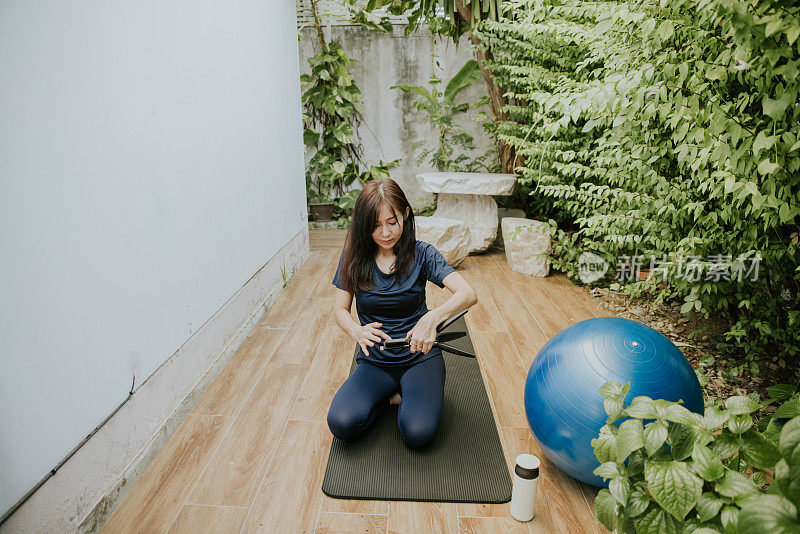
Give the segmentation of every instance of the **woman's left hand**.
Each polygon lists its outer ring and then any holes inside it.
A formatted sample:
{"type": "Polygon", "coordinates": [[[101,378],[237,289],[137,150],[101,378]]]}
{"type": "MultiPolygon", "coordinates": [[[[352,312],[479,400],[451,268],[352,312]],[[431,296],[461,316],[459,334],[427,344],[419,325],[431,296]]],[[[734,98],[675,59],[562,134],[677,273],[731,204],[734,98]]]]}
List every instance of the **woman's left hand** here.
{"type": "Polygon", "coordinates": [[[428,311],[425,315],[423,315],[412,329],[407,334],[406,339],[410,339],[410,349],[412,353],[421,351],[426,355],[431,349],[436,339],[436,328],[439,323],[438,317],[432,311],[428,311]]]}

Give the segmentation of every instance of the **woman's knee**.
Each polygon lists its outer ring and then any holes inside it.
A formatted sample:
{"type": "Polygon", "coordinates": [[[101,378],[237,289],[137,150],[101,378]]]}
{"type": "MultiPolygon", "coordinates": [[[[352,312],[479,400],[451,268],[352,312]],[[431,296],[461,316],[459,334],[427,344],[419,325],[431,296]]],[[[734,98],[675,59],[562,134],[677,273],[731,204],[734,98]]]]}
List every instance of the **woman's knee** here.
{"type": "Polygon", "coordinates": [[[363,402],[347,402],[337,402],[336,397],[329,410],[327,418],[327,422],[332,434],[339,439],[346,440],[352,439],[361,433],[372,424],[383,405],[388,405],[388,398],[380,401],[371,407],[363,402]]]}
{"type": "Polygon", "coordinates": [[[433,438],[438,428],[440,418],[436,417],[418,418],[401,418],[398,423],[402,438],[406,444],[412,447],[421,447],[428,444],[433,438]]]}
{"type": "Polygon", "coordinates": [[[352,410],[337,409],[332,405],[327,416],[327,423],[332,434],[336,437],[343,440],[348,440],[353,438],[362,430],[365,419],[364,417],[352,410]]]}

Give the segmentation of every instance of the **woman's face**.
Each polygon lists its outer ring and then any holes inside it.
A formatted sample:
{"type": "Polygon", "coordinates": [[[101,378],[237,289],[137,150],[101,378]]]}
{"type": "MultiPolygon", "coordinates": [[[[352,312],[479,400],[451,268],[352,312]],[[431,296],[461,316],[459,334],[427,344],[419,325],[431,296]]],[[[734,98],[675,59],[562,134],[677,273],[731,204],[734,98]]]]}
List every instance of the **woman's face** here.
{"type": "MultiPolygon", "coordinates": [[[[378,221],[376,221],[372,236],[373,240],[377,243],[379,247],[387,251],[392,250],[402,234],[403,226],[403,219],[398,212],[394,212],[385,204],[381,204],[379,208],[378,221]]],[[[410,209],[406,208],[407,215],[410,209]]]]}

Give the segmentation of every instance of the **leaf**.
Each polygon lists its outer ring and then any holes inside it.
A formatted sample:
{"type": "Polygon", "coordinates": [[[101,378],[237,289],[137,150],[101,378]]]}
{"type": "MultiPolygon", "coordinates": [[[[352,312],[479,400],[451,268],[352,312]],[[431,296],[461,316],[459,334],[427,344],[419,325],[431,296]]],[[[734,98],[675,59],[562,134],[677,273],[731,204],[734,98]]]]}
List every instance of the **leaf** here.
{"type": "Polygon", "coordinates": [[[797,468],[800,468],[800,417],[796,417],[786,423],[782,429],[779,444],[779,449],[781,454],[786,460],[789,466],[793,471],[797,468]]]}
{"type": "Polygon", "coordinates": [[[690,510],[696,505],[701,494],[703,482],[689,470],[686,463],[673,461],[665,462],[651,461],[645,467],[645,478],[651,495],[657,503],[674,517],[682,521],[690,510]]]}
{"type": "Polygon", "coordinates": [[[742,444],[743,440],[739,437],[733,435],[729,431],[725,430],[723,433],[716,437],[712,446],[712,449],[719,457],[724,459],[729,458],[736,454],[739,450],[742,444]]]}
{"type": "Polygon", "coordinates": [[[637,396],[632,400],[630,406],[624,409],[627,415],[640,419],[647,419],[654,418],[655,416],[652,399],[644,396],[637,396]]]}
{"type": "Polygon", "coordinates": [[[405,92],[412,92],[422,96],[432,103],[436,102],[426,88],[420,86],[402,85],[395,86],[391,86],[390,89],[398,88],[405,92]]]}
{"type": "Polygon", "coordinates": [[[443,101],[447,104],[452,104],[457,94],[462,90],[478,80],[481,74],[479,65],[474,59],[470,59],[452,78],[447,85],[444,91],[443,101]]]}
{"type": "Polygon", "coordinates": [[[624,397],[627,391],[628,384],[625,386],[623,386],[618,383],[614,381],[608,381],[601,386],[599,390],[600,395],[607,397],[624,397]]]}
{"type": "Polygon", "coordinates": [[[616,461],[624,461],[629,455],[633,451],[643,447],[643,432],[642,421],[635,419],[628,419],[621,424],[616,436],[616,461]]]}
{"type": "Polygon", "coordinates": [[[765,37],[769,37],[781,29],[783,21],[779,18],[774,20],[773,20],[766,25],[765,32],[765,37]]]}
{"type": "Polygon", "coordinates": [[[739,496],[759,492],[754,483],[740,473],[730,470],[726,470],[724,477],[716,483],[715,488],[717,493],[726,497],[734,498],[739,496]]]}
{"type": "Polygon", "coordinates": [[[733,433],[737,435],[740,435],[748,431],[753,425],[752,415],[747,414],[738,415],[732,416],[729,420],[727,424],[728,429],[733,433]]]}
{"type": "Polygon", "coordinates": [[[724,503],[724,501],[718,497],[714,492],[703,492],[698,501],[697,507],[698,517],[700,521],[705,522],[712,518],[716,517],[724,503]]]}
{"type": "Polygon", "coordinates": [[[739,453],[748,465],[761,469],[772,469],[781,457],[780,453],[776,445],[767,439],[760,433],[754,430],[751,430],[742,435],[743,442],[739,453]]]}
{"type": "Polygon", "coordinates": [[[726,407],[732,415],[749,414],[758,410],[760,406],[758,401],[748,396],[732,396],[726,400],[726,407]]]}
{"type": "Polygon", "coordinates": [[[654,18],[650,18],[644,22],[642,26],[642,34],[644,38],[648,37],[652,33],[656,26],[656,21],[654,18]]]}
{"type": "Polygon", "coordinates": [[[628,477],[636,477],[642,473],[643,473],[646,457],[645,452],[641,449],[635,451],[629,456],[628,461],[628,477]]]}
{"type": "Polygon", "coordinates": [[[680,524],[664,510],[654,506],[651,510],[638,517],[634,518],[635,529],[637,534],[679,534],[681,530],[680,524]]]}
{"type": "Polygon", "coordinates": [[[669,426],[668,432],[672,457],[678,460],[683,460],[687,458],[691,455],[695,441],[695,437],[691,429],[681,424],[675,423],[669,426]]]}
{"type": "Polygon", "coordinates": [[[615,421],[621,416],[622,408],[623,410],[624,401],[622,397],[606,397],[603,402],[605,410],[609,417],[608,419],[610,423],[611,422],[615,421]]]}
{"type": "Polygon", "coordinates": [[[725,469],[720,458],[705,446],[695,443],[692,455],[694,471],[705,480],[712,482],[722,477],[725,473],[725,469]]]}
{"type": "Polygon", "coordinates": [[[693,413],[683,406],[679,404],[671,404],[666,411],[667,419],[671,421],[689,426],[700,425],[702,424],[702,417],[698,414],[693,413]]]}
{"type": "Polygon", "coordinates": [[[343,144],[349,144],[353,142],[353,133],[352,129],[350,125],[346,123],[340,123],[333,128],[333,134],[336,139],[343,144]]]}
{"type": "Polygon", "coordinates": [[[772,162],[768,157],[760,162],[757,168],[759,173],[763,175],[772,174],[781,167],[776,163],[772,162]]]}
{"type": "Polygon", "coordinates": [[[780,222],[783,224],[791,221],[800,213],[800,209],[792,210],[789,204],[782,204],[779,211],[780,222]]]}
{"type": "Polygon", "coordinates": [[[762,103],[764,114],[776,121],[786,119],[786,110],[792,102],[792,94],[790,91],[786,91],[777,99],[772,99],[768,96],[764,96],[762,103]]]}
{"type": "Polygon", "coordinates": [[[721,512],[720,516],[720,520],[726,532],[737,532],[736,528],[738,523],[739,511],[740,511],[738,507],[731,505],[727,506],[724,506],[721,512]]]}
{"type": "Polygon", "coordinates": [[[775,466],[774,479],[770,487],[770,492],[783,495],[791,501],[796,503],[800,503],[800,466],[795,466],[794,473],[785,459],[781,459],[775,466]]]}
{"type": "Polygon", "coordinates": [[[800,396],[791,398],[778,407],[773,417],[778,418],[791,418],[795,417],[800,416],[800,396]]]}
{"type": "Polygon", "coordinates": [[[305,129],[303,135],[303,141],[306,146],[316,146],[320,135],[319,133],[311,129],[305,129]]]}
{"type": "Polygon", "coordinates": [[[635,488],[630,494],[628,502],[624,512],[630,517],[635,517],[645,512],[650,503],[652,502],[645,492],[635,488]]]}
{"type": "Polygon", "coordinates": [[[704,425],[708,430],[713,430],[724,425],[727,421],[730,414],[726,411],[716,406],[710,406],[705,409],[704,418],[704,425]]]}
{"type": "Polygon", "coordinates": [[[612,478],[621,476],[617,463],[612,461],[613,462],[605,462],[593,470],[594,474],[602,478],[612,478]]]}
{"type": "Polygon", "coordinates": [[[787,28],[785,31],[786,36],[789,44],[791,45],[797,40],[800,35],[800,25],[795,25],[787,28]]]}
{"type": "Polygon", "coordinates": [[[798,520],[798,511],[796,506],[784,497],[776,495],[761,495],[756,499],[752,499],[743,505],[739,515],[738,526],[739,532],[765,532],[785,534],[800,532],[800,520],[798,520]]]}
{"type": "Polygon", "coordinates": [[[776,384],[768,389],[769,396],[774,399],[781,400],[789,399],[797,390],[797,386],[792,384],[776,384]]]}
{"type": "Polygon", "coordinates": [[[667,19],[660,24],[657,29],[657,34],[662,40],[666,40],[670,38],[674,33],[674,25],[671,20],[667,19]]]}
{"type": "Polygon", "coordinates": [[[601,489],[598,493],[595,499],[595,513],[598,520],[610,531],[616,530],[617,520],[617,505],[615,500],[608,489],[601,489]]]}
{"type": "Polygon", "coordinates": [[[343,162],[339,161],[335,161],[330,165],[337,174],[343,174],[345,169],[345,165],[343,162]]]}
{"type": "Polygon", "coordinates": [[[725,79],[727,73],[727,69],[722,66],[714,66],[706,71],[705,75],[707,79],[712,80],[721,80],[725,79]]]}
{"type": "Polygon", "coordinates": [[[613,462],[616,460],[615,454],[616,446],[616,438],[607,424],[600,431],[599,436],[591,441],[591,445],[594,449],[594,453],[600,463],[613,462]]]}
{"type": "Polygon", "coordinates": [[[768,423],[766,427],[763,431],[765,437],[770,440],[774,443],[778,443],[780,438],[781,425],[780,420],[774,417],[768,417],[768,423]]]}
{"type": "Polygon", "coordinates": [[[769,136],[765,135],[764,131],[759,131],[753,144],[753,154],[756,158],[762,150],[769,150],[774,144],[777,140],[779,136],[769,136]]]}
{"type": "Polygon", "coordinates": [[[663,445],[667,438],[668,434],[667,425],[661,421],[654,421],[645,426],[643,433],[643,440],[646,453],[651,456],[656,453],[659,448],[663,445]]]}
{"type": "Polygon", "coordinates": [[[625,478],[620,477],[611,479],[609,483],[609,491],[618,503],[623,506],[627,505],[629,494],[629,484],[625,478]]]}

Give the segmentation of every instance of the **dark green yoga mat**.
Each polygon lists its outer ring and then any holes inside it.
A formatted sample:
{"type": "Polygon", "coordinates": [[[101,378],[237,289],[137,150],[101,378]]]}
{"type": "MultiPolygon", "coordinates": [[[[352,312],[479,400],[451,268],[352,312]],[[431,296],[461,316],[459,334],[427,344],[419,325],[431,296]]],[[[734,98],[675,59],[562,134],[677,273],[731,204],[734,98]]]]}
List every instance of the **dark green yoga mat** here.
{"type": "MultiPolygon", "coordinates": [[[[398,406],[387,407],[379,414],[372,426],[354,441],[346,442],[334,437],[322,486],[324,494],[336,498],[458,502],[503,503],[511,499],[511,480],[477,360],[443,351],[446,368],[445,398],[441,423],[431,443],[421,448],[411,448],[402,441],[397,423],[398,406]]],[[[468,334],[447,344],[475,353],[468,334]]],[[[461,317],[442,332],[467,332],[465,319],[461,317]]],[[[350,373],[355,369],[355,357],[361,348],[357,344],[350,373]]]]}

